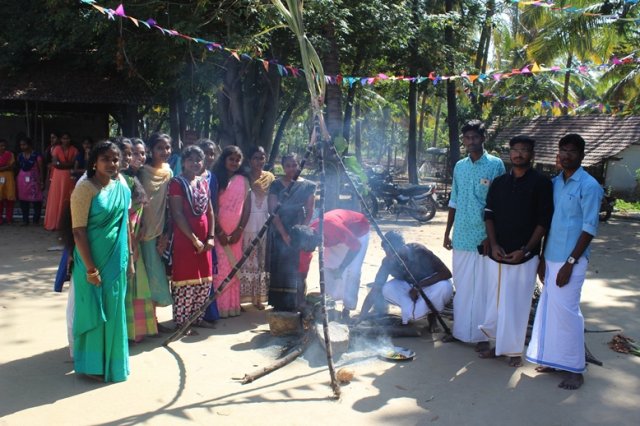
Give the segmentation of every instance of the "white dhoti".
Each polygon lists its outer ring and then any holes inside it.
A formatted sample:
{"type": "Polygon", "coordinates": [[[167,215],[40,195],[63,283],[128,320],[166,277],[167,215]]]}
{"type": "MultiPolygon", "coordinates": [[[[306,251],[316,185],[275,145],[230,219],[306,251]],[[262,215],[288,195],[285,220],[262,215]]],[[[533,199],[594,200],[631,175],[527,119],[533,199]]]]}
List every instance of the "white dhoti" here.
{"type": "Polygon", "coordinates": [[[585,369],[584,330],[584,320],[580,308],[581,291],[586,275],[588,260],[582,256],[574,267],[569,281],[564,287],[558,287],[556,283],[557,274],[565,262],[546,262],[545,285],[538,305],[534,322],[533,331],[526,355],[528,361],[545,366],[576,373],[582,373],[585,369]]]}
{"type": "MultiPolygon", "coordinates": [[[[361,245],[360,249],[354,258],[344,270],[341,276],[336,277],[331,274],[325,274],[325,285],[326,293],[335,300],[342,300],[345,308],[351,310],[357,309],[358,295],[360,284],[362,267],[368,246],[369,238],[369,232],[358,239],[361,245]]],[[[350,249],[344,244],[339,244],[325,249],[325,269],[337,269],[340,265],[350,249]]]]}
{"type": "Polygon", "coordinates": [[[495,285],[486,278],[486,271],[489,258],[470,251],[453,250],[452,261],[452,273],[456,292],[453,303],[454,309],[453,336],[460,341],[471,343],[488,341],[486,335],[479,330],[478,326],[484,322],[486,313],[487,295],[494,291],[495,285]]]}
{"type": "Polygon", "coordinates": [[[487,270],[487,276],[490,281],[495,283],[496,291],[488,295],[488,302],[487,311],[484,323],[478,327],[488,337],[496,341],[495,349],[496,355],[518,356],[522,355],[533,294],[535,288],[537,269],[539,260],[537,256],[522,264],[514,265],[502,264],[489,259],[487,270]]]}
{"type": "MultiPolygon", "coordinates": [[[[420,295],[415,303],[410,297],[409,292],[412,287],[408,282],[397,279],[393,279],[385,283],[382,289],[383,297],[390,303],[400,307],[402,315],[402,323],[407,325],[410,320],[419,320],[431,312],[425,301],[420,295]]],[[[450,300],[453,294],[453,287],[450,280],[443,280],[423,289],[426,295],[438,311],[442,311],[447,302],[450,300]]]]}

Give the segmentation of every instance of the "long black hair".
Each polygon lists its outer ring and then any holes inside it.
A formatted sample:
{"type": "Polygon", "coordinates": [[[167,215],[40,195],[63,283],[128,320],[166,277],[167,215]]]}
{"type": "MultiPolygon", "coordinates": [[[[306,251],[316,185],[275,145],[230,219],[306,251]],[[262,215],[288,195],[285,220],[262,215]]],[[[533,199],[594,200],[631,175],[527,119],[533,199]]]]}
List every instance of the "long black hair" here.
{"type": "MultiPolygon", "coordinates": [[[[224,148],[220,156],[216,161],[213,167],[213,172],[217,179],[219,189],[223,190],[227,188],[230,179],[225,164],[228,157],[233,154],[238,154],[242,157],[244,157],[242,152],[240,148],[234,145],[229,145],[224,148]]],[[[235,174],[240,174],[246,177],[246,173],[241,166],[235,174]]]]}
{"type": "Polygon", "coordinates": [[[172,142],[172,138],[168,134],[162,133],[153,133],[148,139],[146,143],[148,150],[148,155],[146,160],[147,164],[152,164],[153,158],[153,150],[155,146],[161,141],[166,140],[173,148],[172,142]]]}
{"type": "Polygon", "coordinates": [[[121,155],[122,155],[120,150],[117,144],[109,140],[105,140],[97,143],[92,149],[89,155],[87,165],[87,169],[86,173],[88,178],[92,178],[95,174],[95,167],[99,156],[103,154],[108,151],[112,150],[116,151],[121,155]]]}

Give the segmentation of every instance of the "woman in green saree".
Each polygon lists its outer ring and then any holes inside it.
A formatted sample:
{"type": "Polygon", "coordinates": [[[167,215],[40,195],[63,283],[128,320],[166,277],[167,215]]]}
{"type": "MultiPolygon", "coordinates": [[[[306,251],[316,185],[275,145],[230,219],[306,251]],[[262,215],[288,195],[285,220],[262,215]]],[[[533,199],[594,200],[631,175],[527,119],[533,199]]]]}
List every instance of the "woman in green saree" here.
{"type": "Polygon", "coordinates": [[[75,242],[73,275],[75,299],[74,326],[74,366],[77,374],[84,374],[92,378],[112,382],[125,381],[129,373],[125,297],[127,282],[127,267],[131,268],[128,234],[128,211],[131,195],[130,190],[118,175],[120,156],[120,151],[114,143],[107,141],[96,145],[90,154],[87,169],[87,178],[78,183],[71,197],[72,228],[75,242]]]}

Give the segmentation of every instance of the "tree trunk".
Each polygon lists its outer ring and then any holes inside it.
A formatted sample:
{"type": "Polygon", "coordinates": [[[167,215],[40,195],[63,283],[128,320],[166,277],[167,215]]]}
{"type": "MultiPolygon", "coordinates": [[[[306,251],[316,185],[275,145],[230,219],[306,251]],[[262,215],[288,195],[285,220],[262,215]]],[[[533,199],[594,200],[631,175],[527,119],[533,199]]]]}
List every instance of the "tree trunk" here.
{"type": "Polygon", "coordinates": [[[437,138],[439,127],[440,118],[441,114],[441,110],[442,102],[441,98],[437,97],[436,100],[437,104],[435,118],[434,130],[433,137],[431,145],[432,147],[436,147],[437,145],[437,138]]]}
{"type": "Polygon", "coordinates": [[[563,92],[563,100],[562,115],[568,115],[568,107],[569,87],[570,83],[571,73],[570,69],[572,64],[573,55],[574,54],[570,53],[567,60],[566,68],[570,70],[565,73],[563,92]]]}
{"type": "MultiPolygon", "coordinates": [[[[414,80],[409,83],[409,94],[408,99],[409,119],[407,149],[407,165],[409,182],[413,184],[418,184],[417,155],[417,103],[418,93],[417,82],[414,80]]],[[[417,53],[418,47],[417,35],[410,39],[408,46],[410,54],[409,73],[413,76],[417,75],[417,65],[418,57],[417,53]]],[[[412,16],[413,26],[418,28],[420,24],[420,13],[419,0],[412,0],[411,4],[412,10],[412,16]]]]}
{"type": "Polygon", "coordinates": [[[178,99],[178,94],[175,89],[171,89],[169,95],[169,113],[170,135],[173,140],[174,148],[180,148],[180,134],[179,111],[180,105],[178,99]]]}
{"type": "MultiPolygon", "coordinates": [[[[455,80],[448,79],[446,87],[448,123],[449,135],[449,157],[451,176],[453,175],[453,169],[460,156],[459,141],[458,137],[457,102],[456,95],[455,80]]],[[[445,43],[451,51],[455,51],[455,42],[453,29],[450,25],[445,28],[444,38],[445,36],[445,43]]],[[[448,72],[454,73],[455,65],[453,55],[448,55],[448,72]]],[[[445,0],[445,9],[447,13],[453,11],[453,0],[445,0]]]]}
{"type": "Polygon", "coordinates": [[[203,104],[202,121],[203,119],[202,133],[201,137],[206,138],[210,138],[211,128],[210,130],[211,122],[211,102],[209,96],[205,95],[203,98],[203,104]]]}
{"type": "Polygon", "coordinates": [[[355,105],[355,136],[354,140],[355,148],[355,155],[358,162],[362,165],[362,158],[361,137],[361,133],[360,110],[360,102],[358,101],[355,105]]]}
{"type": "Polygon", "coordinates": [[[291,99],[281,119],[272,145],[270,151],[268,162],[266,166],[266,170],[272,170],[280,150],[280,146],[283,135],[287,125],[294,110],[298,103],[299,95],[302,93],[301,86],[298,86],[294,95],[291,99]]]}
{"type": "MultiPolygon", "coordinates": [[[[326,108],[325,118],[327,127],[330,134],[333,139],[342,135],[343,124],[342,115],[342,109],[341,88],[335,84],[327,84],[325,96],[326,108]]],[[[338,207],[339,193],[339,167],[337,167],[337,160],[329,151],[325,159],[326,173],[326,190],[325,207],[328,212],[338,207]]],[[[337,76],[340,72],[339,59],[338,54],[339,48],[337,42],[333,23],[329,22],[324,27],[324,34],[328,42],[329,48],[324,54],[323,67],[326,75],[337,76]]]]}
{"type": "Polygon", "coordinates": [[[427,90],[423,90],[422,94],[419,119],[418,132],[418,147],[424,146],[424,125],[426,114],[426,110],[427,90]]]}
{"type": "Polygon", "coordinates": [[[418,184],[417,163],[417,84],[414,80],[409,85],[409,97],[408,101],[409,113],[409,126],[408,133],[407,156],[408,177],[411,184],[418,184]]]}
{"type": "MultiPolygon", "coordinates": [[[[488,0],[486,6],[486,14],[479,41],[476,52],[475,62],[474,65],[477,70],[484,73],[486,70],[487,56],[490,43],[492,25],[491,24],[493,16],[495,12],[495,0],[488,0]]],[[[482,113],[483,99],[479,96],[475,96],[472,98],[472,102],[476,115],[479,117],[482,113]]]]}

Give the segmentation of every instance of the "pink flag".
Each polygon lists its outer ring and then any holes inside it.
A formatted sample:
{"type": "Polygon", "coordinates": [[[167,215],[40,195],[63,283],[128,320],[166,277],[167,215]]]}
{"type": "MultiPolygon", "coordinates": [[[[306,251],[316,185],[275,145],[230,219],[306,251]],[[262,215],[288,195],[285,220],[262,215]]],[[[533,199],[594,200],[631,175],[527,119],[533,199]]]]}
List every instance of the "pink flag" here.
{"type": "Polygon", "coordinates": [[[126,16],[125,13],[124,8],[122,4],[120,4],[115,10],[114,14],[118,16],[124,17],[126,16]]]}

